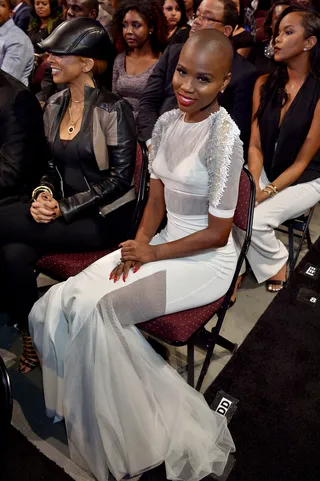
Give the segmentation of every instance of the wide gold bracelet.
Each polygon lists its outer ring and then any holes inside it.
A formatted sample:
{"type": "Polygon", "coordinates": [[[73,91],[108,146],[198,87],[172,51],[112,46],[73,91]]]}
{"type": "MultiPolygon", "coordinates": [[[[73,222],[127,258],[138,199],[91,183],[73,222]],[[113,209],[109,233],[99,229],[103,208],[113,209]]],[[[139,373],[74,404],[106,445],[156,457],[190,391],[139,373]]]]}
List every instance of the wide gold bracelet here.
{"type": "Polygon", "coordinates": [[[276,196],[279,192],[277,188],[274,184],[269,184],[268,187],[270,187],[273,191],[276,196]]]}
{"type": "Polygon", "coordinates": [[[34,189],[32,193],[32,200],[36,200],[37,196],[42,192],[46,192],[49,193],[53,198],[53,193],[51,189],[47,186],[42,185],[44,186],[39,186],[34,189]]]}
{"type": "Polygon", "coordinates": [[[268,184],[263,190],[263,192],[268,193],[269,196],[273,197],[278,194],[278,192],[277,187],[272,184],[268,184]]]}
{"type": "Polygon", "coordinates": [[[265,187],[262,191],[268,194],[270,197],[274,197],[275,194],[274,194],[273,190],[268,188],[268,187],[269,186],[265,187]]]}

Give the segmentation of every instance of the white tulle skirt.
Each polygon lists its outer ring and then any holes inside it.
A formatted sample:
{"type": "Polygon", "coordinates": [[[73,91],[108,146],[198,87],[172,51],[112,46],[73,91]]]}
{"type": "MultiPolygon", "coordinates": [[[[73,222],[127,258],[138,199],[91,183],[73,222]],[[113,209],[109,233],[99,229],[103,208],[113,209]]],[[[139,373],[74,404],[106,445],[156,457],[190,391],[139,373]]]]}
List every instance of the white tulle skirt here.
{"type": "MultiPolygon", "coordinates": [[[[153,275],[164,271],[165,264],[155,263],[145,265],[135,276],[131,273],[125,287],[108,280],[109,273],[119,258],[119,252],[101,259],[77,276],[54,286],[35,304],[30,314],[30,330],[42,362],[45,402],[48,415],[57,421],[65,418],[71,459],[90,472],[100,481],[107,481],[109,470],[118,481],[127,476],[134,476],[165,462],[168,480],[197,481],[211,473],[222,474],[230,452],[234,451],[234,445],[224,417],[212,411],[206,403],[202,395],[189,386],[149,345],[130,319],[125,322],[119,312],[129,311],[121,297],[121,289],[128,289],[138,278],[152,284],[153,275]]],[[[195,303],[191,296],[197,291],[212,293],[212,264],[207,272],[201,261],[189,264],[183,259],[185,270],[181,271],[182,264],[175,264],[178,260],[167,261],[181,277],[171,280],[176,286],[176,292],[190,274],[190,292],[184,291],[184,296],[176,295],[185,309],[189,308],[188,302],[195,303]],[[203,289],[197,288],[192,282],[202,283],[203,289]],[[201,266],[201,276],[196,274],[201,266]]],[[[217,298],[227,290],[236,260],[231,255],[229,261],[223,260],[223,272],[217,280],[217,298]]],[[[141,299],[148,298],[148,288],[141,297],[134,295],[130,300],[133,312],[138,316],[141,299]]],[[[169,288],[165,296],[166,313],[170,312],[169,288]]],[[[170,281],[171,266],[165,270],[165,287],[170,281]]],[[[153,304],[151,298],[149,309],[151,317],[153,304]]],[[[200,298],[199,305],[206,303],[200,298]]]]}

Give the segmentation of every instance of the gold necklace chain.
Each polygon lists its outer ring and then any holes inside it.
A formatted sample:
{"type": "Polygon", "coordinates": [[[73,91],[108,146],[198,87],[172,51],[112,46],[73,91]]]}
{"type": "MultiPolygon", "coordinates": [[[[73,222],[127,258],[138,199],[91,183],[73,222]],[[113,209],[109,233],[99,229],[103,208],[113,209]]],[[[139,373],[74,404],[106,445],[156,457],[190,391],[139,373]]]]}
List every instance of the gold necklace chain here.
{"type": "Polygon", "coordinates": [[[74,133],[75,127],[78,122],[82,116],[83,115],[84,107],[84,106],[82,107],[80,115],[75,121],[73,120],[72,115],[71,106],[69,105],[68,109],[70,121],[70,125],[68,127],[68,131],[69,135],[72,135],[74,133]]]}

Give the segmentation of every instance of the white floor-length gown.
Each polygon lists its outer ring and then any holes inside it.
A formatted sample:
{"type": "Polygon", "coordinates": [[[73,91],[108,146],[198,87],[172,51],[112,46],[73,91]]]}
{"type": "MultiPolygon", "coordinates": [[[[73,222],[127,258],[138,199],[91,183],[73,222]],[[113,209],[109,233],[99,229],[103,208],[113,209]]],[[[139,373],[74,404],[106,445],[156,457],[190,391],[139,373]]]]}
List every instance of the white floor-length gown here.
{"type": "MultiPolygon", "coordinates": [[[[71,456],[74,461],[92,473],[100,481],[108,480],[108,469],[118,481],[127,475],[134,476],[165,461],[168,479],[190,481],[196,481],[213,472],[221,474],[234,445],[224,417],[211,411],[202,396],[188,385],[149,345],[135,325],[161,315],[204,305],[222,296],[228,289],[235,269],[237,257],[231,235],[226,246],[219,249],[211,249],[188,257],[145,264],[136,274],[131,272],[126,283],[109,281],[109,274],[120,259],[120,250],[99,260],[75,277],[54,286],[35,304],[30,314],[30,330],[42,362],[45,400],[48,415],[58,420],[65,419],[71,456]]],[[[242,166],[242,147],[237,128],[223,108],[198,124],[186,123],[180,111],[173,111],[161,117],[155,129],[151,170],[153,177],[161,179],[165,186],[168,223],[165,229],[153,239],[152,244],[176,240],[208,227],[208,212],[219,217],[232,217],[237,201],[239,179],[242,166]]]]}

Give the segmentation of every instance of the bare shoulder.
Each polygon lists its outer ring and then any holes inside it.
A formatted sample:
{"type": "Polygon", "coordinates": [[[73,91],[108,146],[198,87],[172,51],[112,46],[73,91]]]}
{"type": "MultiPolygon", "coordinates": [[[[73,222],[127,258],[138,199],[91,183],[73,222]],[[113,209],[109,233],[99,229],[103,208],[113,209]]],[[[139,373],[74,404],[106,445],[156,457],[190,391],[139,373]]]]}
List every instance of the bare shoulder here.
{"type": "Polygon", "coordinates": [[[269,78],[270,74],[265,74],[260,76],[259,76],[257,80],[256,81],[255,87],[258,88],[259,88],[266,83],[267,79],[269,78]]]}

